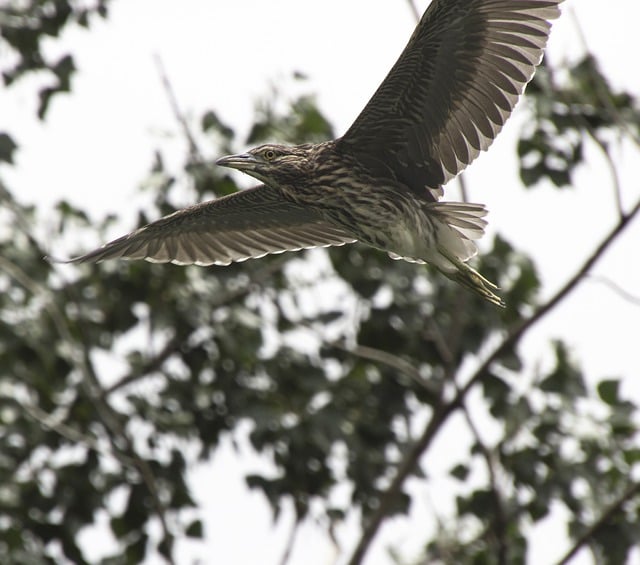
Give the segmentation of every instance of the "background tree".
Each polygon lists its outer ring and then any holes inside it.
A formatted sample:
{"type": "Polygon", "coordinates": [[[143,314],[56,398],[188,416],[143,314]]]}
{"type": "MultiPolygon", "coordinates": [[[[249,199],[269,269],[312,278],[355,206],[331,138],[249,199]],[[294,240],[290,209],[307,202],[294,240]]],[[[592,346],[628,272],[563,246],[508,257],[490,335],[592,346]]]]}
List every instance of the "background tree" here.
{"type": "MultiPolygon", "coordinates": [[[[585,546],[599,563],[624,563],[640,538],[637,421],[637,402],[621,396],[619,380],[606,374],[594,388],[571,353],[571,337],[559,337],[549,345],[555,361],[552,369],[537,370],[521,355],[521,341],[546,315],[564,302],[640,211],[640,200],[625,206],[613,144],[622,139],[640,149],[638,100],[631,94],[614,90],[591,54],[575,65],[541,71],[527,93],[527,123],[518,146],[522,182],[529,189],[548,179],[559,188],[570,188],[576,167],[584,165],[585,146],[598,147],[612,170],[610,193],[618,213],[611,228],[585,261],[566,262],[566,283],[543,301],[534,261],[499,234],[479,260],[479,270],[502,286],[507,310],[498,310],[434,273],[361,246],[276,256],[222,268],[181,268],[138,262],[115,262],[69,270],[54,268],[41,259],[48,251],[34,235],[39,210],[18,200],[0,176],[3,227],[0,231],[0,531],[0,553],[6,563],[88,562],[78,534],[105,517],[118,546],[101,562],[136,563],[161,553],[169,562],[180,562],[176,541],[207,536],[185,477],[194,462],[212,457],[224,436],[240,437],[240,426],[248,424],[251,449],[271,459],[278,473],[246,476],[248,486],[263,493],[278,518],[286,503],[293,502],[297,526],[319,512],[329,533],[355,512],[361,516],[362,533],[348,559],[359,564],[385,520],[410,509],[409,478],[429,482],[428,458],[437,437],[446,437],[453,414],[463,415],[468,439],[450,455],[455,514],[439,515],[439,531],[424,540],[424,554],[414,560],[432,563],[519,563],[528,555],[528,527],[546,518],[555,505],[566,509],[570,547],[559,562],[567,562],[585,546]],[[335,496],[347,484],[349,500],[335,496]]],[[[140,213],[139,224],[172,211],[175,193],[190,188],[199,201],[238,190],[235,180],[203,158],[203,142],[220,154],[271,138],[294,143],[333,137],[332,128],[309,94],[288,100],[275,88],[257,104],[253,129],[243,141],[212,109],[196,121],[184,117],[166,79],[167,93],[188,148],[178,176],[167,170],[163,148],[158,149],[148,177],[154,190],[153,208],[140,213]]],[[[108,14],[106,0],[89,9],[68,1],[35,0],[30,3],[11,3],[0,11],[0,36],[16,58],[3,72],[6,87],[35,71],[49,73],[53,82],[38,93],[38,116],[44,120],[59,91],[69,90],[75,66],[72,55],[49,61],[41,42],[69,25],[86,25],[108,14]]],[[[78,253],[86,249],[79,234],[104,233],[113,217],[94,226],[84,211],[63,200],[56,207],[57,236],[73,239],[78,253]]],[[[0,132],[0,162],[10,168],[18,144],[13,132],[0,132]]]]}

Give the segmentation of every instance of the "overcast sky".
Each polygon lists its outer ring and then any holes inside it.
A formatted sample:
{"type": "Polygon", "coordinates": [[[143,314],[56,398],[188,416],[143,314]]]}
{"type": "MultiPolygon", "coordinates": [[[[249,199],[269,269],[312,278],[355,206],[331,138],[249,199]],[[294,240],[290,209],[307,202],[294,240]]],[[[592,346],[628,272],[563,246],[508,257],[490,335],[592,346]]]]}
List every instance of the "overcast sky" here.
{"type": "MultiPolygon", "coordinates": [[[[416,23],[405,0],[326,0],[319,2],[292,0],[247,0],[234,2],[143,0],[128,2],[114,0],[108,20],[95,22],[90,31],[72,30],[50,46],[51,56],[72,50],[78,67],[71,96],[55,96],[45,124],[34,120],[38,77],[0,92],[0,130],[10,131],[21,145],[16,168],[2,170],[6,184],[25,202],[39,201],[46,207],[59,198],[69,199],[99,217],[114,212],[121,220],[113,229],[114,237],[134,227],[138,186],[148,172],[154,148],[163,146],[172,166],[179,167],[184,145],[159,79],[153,56],[160,56],[184,112],[195,121],[210,107],[225,121],[246,134],[256,98],[265,93],[269,81],[285,84],[293,71],[304,71],[310,78],[307,90],[318,93],[319,104],[340,134],[349,126],[398,56],[416,23]]],[[[559,287],[615,222],[610,180],[598,152],[589,151],[589,164],[576,175],[576,189],[560,193],[544,187],[528,194],[524,210],[512,145],[523,124],[517,112],[492,148],[467,171],[472,200],[488,204],[491,228],[507,235],[513,243],[535,257],[543,278],[545,297],[559,287]]],[[[545,353],[550,336],[566,338],[592,379],[626,374],[625,392],[639,398],[637,341],[640,330],[640,310],[594,281],[583,282],[572,298],[532,332],[525,344],[533,359],[545,353]]],[[[269,512],[259,495],[244,492],[242,474],[266,464],[246,451],[239,457],[226,448],[212,467],[198,470],[197,493],[207,505],[208,538],[217,555],[234,556],[234,562],[277,563],[288,529],[287,517],[272,531],[269,512]]],[[[550,42],[549,58],[556,62],[581,56],[584,39],[615,86],[640,94],[640,74],[638,70],[640,3],[634,0],[567,0],[550,42]],[[576,18],[584,35],[576,32],[576,18]]],[[[595,270],[631,292],[640,293],[639,224],[633,225],[595,270]]],[[[384,543],[403,543],[415,551],[426,538],[422,522],[408,530],[406,520],[395,518],[376,544],[367,565],[388,564],[384,543]]],[[[307,527],[291,563],[330,564],[334,550],[313,527],[307,527]]],[[[625,203],[630,204],[639,198],[637,153],[624,149],[620,155],[625,203]]],[[[420,520],[429,520],[428,492],[419,484],[415,490],[424,502],[416,513],[420,520]]],[[[562,533],[551,528],[538,535],[562,541],[562,533]]],[[[347,551],[354,540],[350,529],[341,536],[347,551]]],[[[531,563],[546,562],[536,549],[531,563]]],[[[547,558],[560,556],[562,545],[547,558]]],[[[86,241],[87,250],[100,242],[86,241]]],[[[429,2],[417,2],[422,10],[429,2]]]]}

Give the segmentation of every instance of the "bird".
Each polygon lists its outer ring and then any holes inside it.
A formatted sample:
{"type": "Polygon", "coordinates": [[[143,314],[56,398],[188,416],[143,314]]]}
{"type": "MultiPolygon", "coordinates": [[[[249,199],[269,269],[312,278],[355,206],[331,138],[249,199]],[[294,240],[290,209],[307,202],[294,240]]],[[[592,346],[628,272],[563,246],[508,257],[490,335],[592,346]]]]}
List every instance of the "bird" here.
{"type": "Polygon", "coordinates": [[[335,140],[290,146],[268,143],[242,153],[219,158],[217,165],[242,171],[263,184],[177,211],[68,262],[94,262],[118,258],[201,265],[224,265],[270,254],[316,247],[338,246],[359,242],[386,252],[391,258],[430,264],[451,279],[498,306],[505,306],[496,286],[467,263],[477,252],[476,242],[485,233],[487,210],[483,204],[442,200],[444,186],[493,143],[541,61],[553,20],[559,17],[561,0],[432,0],[396,63],[345,134],[335,140]]]}

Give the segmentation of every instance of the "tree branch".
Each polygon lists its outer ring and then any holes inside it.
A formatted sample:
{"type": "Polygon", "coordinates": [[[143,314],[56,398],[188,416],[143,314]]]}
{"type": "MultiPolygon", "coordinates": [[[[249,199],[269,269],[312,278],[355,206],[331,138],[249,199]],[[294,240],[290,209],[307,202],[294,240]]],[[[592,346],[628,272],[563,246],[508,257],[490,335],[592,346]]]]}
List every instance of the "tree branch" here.
{"type": "Polygon", "coordinates": [[[386,491],[381,496],[378,508],[367,524],[350,560],[348,565],[357,565],[361,563],[373,539],[407,478],[417,466],[422,455],[428,448],[442,426],[455,411],[460,408],[469,391],[488,374],[491,366],[507,351],[512,348],[526,333],[571,292],[640,211],[640,199],[629,213],[622,215],[618,222],[571,278],[544,304],[533,314],[512,329],[505,338],[484,361],[465,385],[460,388],[452,401],[436,408],[421,436],[408,451],[398,467],[396,474],[386,491]]]}
{"type": "Polygon", "coordinates": [[[640,483],[633,483],[626,491],[605,510],[602,514],[576,541],[570,549],[557,563],[557,565],[566,565],[602,528],[606,527],[608,523],[618,511],[619,512],[624,504],[640,493],[640,483]]]}

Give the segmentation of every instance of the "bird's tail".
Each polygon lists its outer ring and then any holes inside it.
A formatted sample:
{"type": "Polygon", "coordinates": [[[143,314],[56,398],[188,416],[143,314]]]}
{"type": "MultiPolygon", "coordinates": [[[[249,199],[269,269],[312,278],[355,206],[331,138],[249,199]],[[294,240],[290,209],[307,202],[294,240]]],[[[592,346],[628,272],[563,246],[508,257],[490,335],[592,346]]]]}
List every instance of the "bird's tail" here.
{"type": "Polygon", "coordinates": [[[437,202],[430,204],[429,213],[440,220],[436,223],[436,247],[439,255],[436,260],[430,261],[444,274],[449,278],[459,283],[493,303],[499,306],[504,306],[503,300],[493,292],[499,288],[465,263],[477,253],[477,248],[474,241],[482,237],[487,222],[483,218],[488,213],[484,205],[453,202],[437,202]]]}

